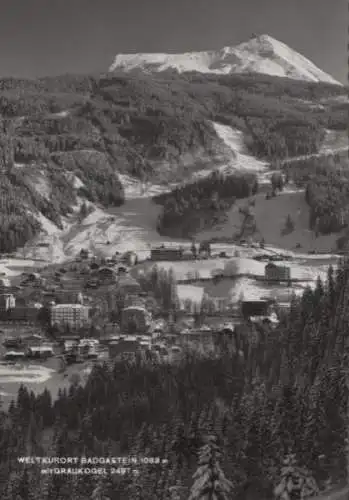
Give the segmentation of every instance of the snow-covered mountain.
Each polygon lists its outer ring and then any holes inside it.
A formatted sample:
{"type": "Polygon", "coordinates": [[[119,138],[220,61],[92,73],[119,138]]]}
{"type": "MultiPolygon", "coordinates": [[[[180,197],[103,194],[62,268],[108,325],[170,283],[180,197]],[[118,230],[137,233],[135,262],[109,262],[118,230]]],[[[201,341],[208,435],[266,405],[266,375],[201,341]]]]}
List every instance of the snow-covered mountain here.
{"type": "Polygon", "coordinates": [[[312,62],[283,43],[267,35],[262,35],[233,47],[225,47],[220,50],[182,53],[184,54],[158,53],[119,54],[118,53],[108,71],[122,70],[128,72],[134,70],[141,70],[148,73],[174,69],[181,73],[191,71],[206,73],[226,74],[254,72],[306,81],[325,82],[336,84],[341,84],[317,67],[312,62]]]}

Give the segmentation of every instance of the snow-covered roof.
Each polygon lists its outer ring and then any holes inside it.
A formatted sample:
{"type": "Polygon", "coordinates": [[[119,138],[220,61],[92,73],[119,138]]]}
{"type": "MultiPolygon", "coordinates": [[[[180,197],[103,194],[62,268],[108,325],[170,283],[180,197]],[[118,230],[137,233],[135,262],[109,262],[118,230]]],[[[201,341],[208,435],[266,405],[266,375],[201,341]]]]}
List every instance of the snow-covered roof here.
{"type": "Polygon", "coordinates": [[[134,306],[130,305],[132,306],[125,307],[123,310],[123,312],[133,310],[138,310],[140,311],[147,312],[146,308],[143,306],[136,306],[136,305],[134,306]]]}
{"type": "Polygon", "coordinates": [[[47,351],[53,351],[53,348],[50,346],[34,346],[29,348],[31,352],[32,351],[44,352],[47,351]]]}
{"type": "Polygon", "coordinates": [[[86,306],[79,304],[57,304],[53,306],[52,305],[52,309],[66,309],[64,308],[71,309],[88,309],[88,306],[86,306]]]}

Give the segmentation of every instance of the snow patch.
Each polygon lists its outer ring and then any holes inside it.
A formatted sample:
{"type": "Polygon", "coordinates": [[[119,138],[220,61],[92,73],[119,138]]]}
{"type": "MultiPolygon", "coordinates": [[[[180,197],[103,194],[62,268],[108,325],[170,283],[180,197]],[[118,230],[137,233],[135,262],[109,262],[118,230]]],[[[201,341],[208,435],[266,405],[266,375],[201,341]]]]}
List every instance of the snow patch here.
{"type": "Polygon", "coordinates": [[[249,171],[255,173],[260,173],[265,172],[269,164],[266,162],[258,160],[255,157],[248,153],[247,149],[244,143],[244,136],[242,132],[229,126],[220,124],[215,122],[211,122],[218,136],[232,153],[232,158],[230,163],[220,168],[221,172],[229,173],[229,170],[234,171],[249,171]]]}
{"type": "Polygon", "coordinates": [[[74,189],[84,188],[85,186],[83,182],[72,172],[67,172],[66,175],[67,180],[73,185],[74,189]]]}
{"type": "Polygon", "coordinates": [[[201,303],[203,296],[204,292],[204,288],[199,286],[189,285],[177,285],[177,290],[179,299],[181,303],[183,303],[187,300],[189,299],[197,303],[201,303]]]}
{"type": "Polygon", "coordinates": [[[0,383],[3,384],[16,382],[21,383],[41,383],[45,382],[51,378],[55,372],[54,370],[47,368],[43,366],[33,365],[26,366],[20,365],[16,366],[0,365],[0,383]]]}

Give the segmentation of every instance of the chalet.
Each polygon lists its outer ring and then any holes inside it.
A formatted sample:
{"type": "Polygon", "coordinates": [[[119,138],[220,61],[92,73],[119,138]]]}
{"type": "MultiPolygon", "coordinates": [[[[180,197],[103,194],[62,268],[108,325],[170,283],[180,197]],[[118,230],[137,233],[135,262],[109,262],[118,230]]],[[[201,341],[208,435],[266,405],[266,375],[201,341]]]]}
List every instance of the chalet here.
{"type": "Polygon", "coordinates": [[[265,267],[265,278],[269,281],[273,281],[277,282],[282,281],[288,281],[292,278],[291,277],[290,267],[286,266],[277,265],[272,262],[269,262],[265,267]]]}
{"type": "Polygon", "coordinates": [[[166,247],[163,245],[160,247],[151,249],[151,260],[154,261],[173,261],[182,260],[183,254],[183,249],[181,248],[176,248],[166,247]]]}

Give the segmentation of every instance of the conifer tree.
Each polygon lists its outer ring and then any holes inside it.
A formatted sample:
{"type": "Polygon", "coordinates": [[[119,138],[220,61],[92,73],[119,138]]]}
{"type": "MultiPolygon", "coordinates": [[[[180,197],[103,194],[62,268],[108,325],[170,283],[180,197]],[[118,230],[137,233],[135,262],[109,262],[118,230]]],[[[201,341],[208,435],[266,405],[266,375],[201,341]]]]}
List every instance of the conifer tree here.
{"type": "Polygon", "coordinates": [[[315,480],[307,469],[298,466],[295,454],[289,453],[283,461],[280,476],[280,481],[274,490],[275,500],[292,500],[299,499],[301,500],[309,498],[319,493],[319,490],[315,480]]]}
{"type": "Polygon", "coordinates": [[[221,451],[217,445],[215,436],[210,435],[207,439],[207,443],[201,449],[199,455],[199,466],[193,477],[195,481],[191,489],[190,495],[188,500],[227,500],[231,498],[233,488],[233,484],[226,479],[218,460],[221,455],[221,451]]]}

